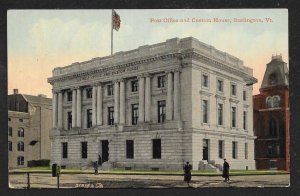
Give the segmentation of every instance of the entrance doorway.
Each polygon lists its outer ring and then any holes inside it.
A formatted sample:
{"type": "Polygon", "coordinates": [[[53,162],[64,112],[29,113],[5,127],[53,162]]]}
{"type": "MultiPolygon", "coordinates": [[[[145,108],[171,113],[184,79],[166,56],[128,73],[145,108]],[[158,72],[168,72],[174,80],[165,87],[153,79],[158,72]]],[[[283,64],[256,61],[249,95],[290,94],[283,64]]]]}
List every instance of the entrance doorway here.
{"type": "Polygon", "coordinates": [[[209,147],[209,140],[207,139],[203,139],[203,156],[202,160],[208,160],[209,156],[208,157],[209,147]]]}
{"type": "Polygon", "coordinates": [[[109,143],[108,140],[103,140],[101,141],[102,147],[102,162],[105,162],[109,160],[109,146],[108,148],[109,143]]]}

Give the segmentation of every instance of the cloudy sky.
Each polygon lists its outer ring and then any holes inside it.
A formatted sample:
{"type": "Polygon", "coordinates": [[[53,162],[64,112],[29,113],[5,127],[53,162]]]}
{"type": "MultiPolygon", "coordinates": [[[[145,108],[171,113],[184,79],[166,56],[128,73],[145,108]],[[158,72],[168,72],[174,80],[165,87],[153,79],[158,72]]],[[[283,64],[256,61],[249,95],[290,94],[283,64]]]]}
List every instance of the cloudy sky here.
{"type": "MultiPolygon", "coordinates": [[[[288,11],[284,9],[273,9],[241,10],[228,10],[115,10],[121,17],[121,27],[118,32],[114,31],[114,52],[123,51],[134,49],[141,45],[158,43],[174,37],[182,38],[192,36],[220,50],[231,54],[243,60],[246,66],[253,68],[255,77],[259,80],[254,86],[254,94],[258,93],[266,64],[270,62],[272,54],[282,54],[284,61],[288,63],[288,11]],[[193,18],[201,19],[224,18],[231,20],[231,22],[192,22],[193,18]],[[262,19],[262,22],[253,23],[245,22],[233,22],[234,18],[262,19]],[[189,22],[167,22],[163,20],[169,18],[180,20],[189,19],[189,22]],[[271,18],[272,22],[267,22],[265,18],[271,18]]],[[[47,78],[50,77],[54,68],[69,65],[74,62],[86,61],[95,57],[110,55],[111,14],[111,10],[9,10],[8,15],[8,93],[12,94],[12,89],[18,88],[21,93],[37,95],[42,93],[52,98],[51,85],[47,83],[47,78]]]]}

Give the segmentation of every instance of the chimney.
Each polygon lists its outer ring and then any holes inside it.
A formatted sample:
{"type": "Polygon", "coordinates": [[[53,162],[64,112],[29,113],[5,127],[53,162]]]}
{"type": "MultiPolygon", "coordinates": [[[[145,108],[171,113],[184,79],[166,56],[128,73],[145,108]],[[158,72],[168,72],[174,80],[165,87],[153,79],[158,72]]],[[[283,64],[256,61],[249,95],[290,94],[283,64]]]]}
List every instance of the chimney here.
{"type": "Polygon", "coordinates": [[[19,94],[18,89],[13,89],[13,94],[19,94]]]}

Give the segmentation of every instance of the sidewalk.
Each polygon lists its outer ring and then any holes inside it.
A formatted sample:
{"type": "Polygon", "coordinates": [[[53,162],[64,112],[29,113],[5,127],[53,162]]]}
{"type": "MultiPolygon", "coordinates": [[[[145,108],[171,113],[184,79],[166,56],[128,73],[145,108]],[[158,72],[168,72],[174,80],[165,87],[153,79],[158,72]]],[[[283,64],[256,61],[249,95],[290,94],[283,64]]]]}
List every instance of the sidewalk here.
{"type": "MultiPolygon", "coordinates": [[[[181,176],[184,174],[183,171],[163,171],[133,170],[111,169],[109,170],[98,170],[99,174],[121,175],[162,175],[181,176]]],[[[233,170],[229,172],[231,176],[238,176],[259,175],[282,175],[289,174],[289,173],[285,171],[263,170],[233,170]]],[[[12,174],[33,173],[49,173],[50,175],[51,171],[50,168],[48,169],[22,168],[24,169],[15,169],[9,170],[9,173],[12,174]]],[[[61,172],[63,174],[94,174],[94,170],[92,169],[87,169],[83,170],[77,169],[62,169],[61,172]]],[[[192,171],[192,176],[218,176],[222,175],[222,172],[214,172],[196,171],[192,171]]]]}
{"type": "MultiPolygon", "coordinates": [[[[77,188],[81,185],[101,184],[102,188],[184,188],[188,186],[183,180],[183,175],[173,176],[175,175],[131,175],[101,174],[97,175],[91,174],[62,174],[60,177],[60,188],[77,188]]],[[[249,176],[230,176],[230,183],[223,182],[223,178],[220,176],[212,176],[208,178],[205,176],[193,176],[190,184],[192,188],[215,187],[285,187],[289,186],[290,179],[290,175],[253,175],[249,176]]],[[[30,174],[30,188],[57,188],[57,178],[48,173],[40,174],[34,173],[36,174],[30,174]]],[[[9,181],[12,187],[23,189],[27,187],[27,176],[24,172],[23,174],[13,174],[9,175],[9,181]]]]}

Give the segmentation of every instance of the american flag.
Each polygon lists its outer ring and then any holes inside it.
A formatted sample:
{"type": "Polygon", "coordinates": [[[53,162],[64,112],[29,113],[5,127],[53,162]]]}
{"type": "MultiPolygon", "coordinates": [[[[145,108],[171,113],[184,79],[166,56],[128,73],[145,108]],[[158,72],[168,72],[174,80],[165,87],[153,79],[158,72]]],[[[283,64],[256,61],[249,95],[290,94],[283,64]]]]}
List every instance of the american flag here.
{"type": "Polygon", "coordinates": [[[116,30],[117,32],[119,30],[121,22],[120,17],[113,9],[112,20],[112,28],[116,30]]]}

